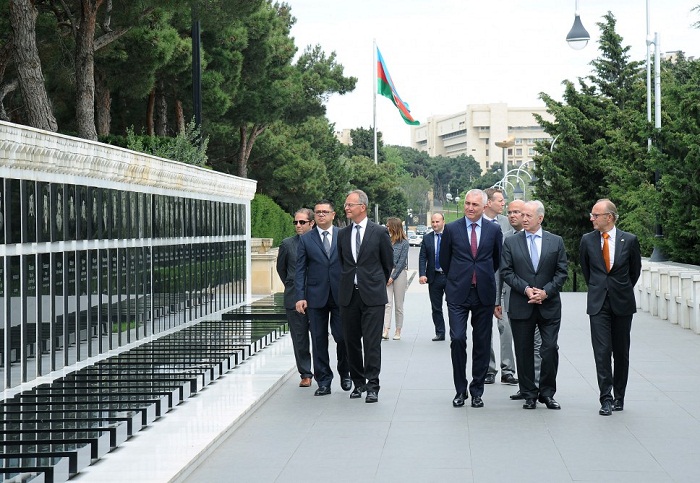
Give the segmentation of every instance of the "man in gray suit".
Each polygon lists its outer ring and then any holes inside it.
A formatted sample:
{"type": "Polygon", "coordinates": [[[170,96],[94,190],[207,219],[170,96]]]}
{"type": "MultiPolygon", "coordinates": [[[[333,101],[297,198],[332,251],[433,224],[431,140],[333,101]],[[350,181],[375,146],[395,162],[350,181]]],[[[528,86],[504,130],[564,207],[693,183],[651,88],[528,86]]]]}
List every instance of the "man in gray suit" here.
{"type": "Polygon", "coordinates": [[[332,224],[335,214],[332,203],[324,200],[316,204],[315,209],[316,228],[300,237],[297,255],[297,271],[295,281],[297,296],[296,310],[301,313],[308,313],[312,338],[314,372],[318,387],[313,395],[322,396],[331,394],[331,384],[333,377],[333,372],[330,367],[328,348],[328,335],[329,329],[336,343],[337,367],[338,374],[341,379],[341,388],[347,392],[353,387],[349,374],[348,358],[340,319],[339,292],[340,266],[337,245],[339,229],[332,224]]]}
{"type": "Polygon", "coordinates": [[[584,277],[588,286],[587,309],[590,319],[591,337],[597,373],[601,407],[598,414],[605,416],[611,415],[613,411],[622,411],[628,377],[631,322],[636,309],[634,287],[641,273],[641,263],[640,246],[636,236],[616,228],[615,223],[618,218],[617,207],[608,199],[601,199],[593,206],[590,217],[594,230],[582,237],[580,244],[580,261],[584,277]],[[614,370],[610,359],[614,357],[614,370]]]}
{"type": "MultiPolygon", "coordinates": [[[[513,348],[512,334],[510,324],[507,317],[496,317],[497,325],[500,338],[500,355],[501,383],[512,385],[517,385],[518,381],[514,376],[516,371],[513,348]]],[[[496,188],[491,188],[484,190],[488,198],[483,217],[487,221],[491,221],[499,226],[504,237],[513,233],[508,218],[502,214],[505,203],[505,199],[501,190],[496,188]]],[[[493,384],[498,371],[496,364],[493,337],[492,338],[489,366],[484,384],[493,384]]],[[[501,307],[501,281],[500,274],[496,273],[497,290],[496,311],[502,312],[501,307]]]]}
{"type": "Polygon", "coordinates": [[[311,360],[309,330],[309,321],[307,315],[296,311],[296,298],[295,281],[297,254],[297,250],[300,236],[314,228],[314,212],[306,207],[295,212],[294,221],[296,235],[283,240],[279,248],[276,264],[276,270],[285,287],[284,294],[284,304],[292,340],[297,369],[301,378],[299,387],[310,387],[313,374],[311,370],[311,360]]]}
{"type": "Polygon", "coordinates": [[[549,409],[560,409],[560,404],[553,398],[556,391],[556,377],[558,369],[558,347],[557,343],[561,320],[561,302],[559,293],[568,276],[566,254],[562,238],[542,229],[541,224],[544,217],[544,207],[540,201],[529,201],[522,208],[524,231],[505,239],[500,268],[503,279],[511,288],[508,313],[513,334],[519,378],[520,391],[525,400],[524,409],[535,409],[537,399],[549,409]],[[542,341],[540,352],[542,358],[539,387],[535,384],[534,365],[534,337],[535,327],[539,328],[542,341]]]}

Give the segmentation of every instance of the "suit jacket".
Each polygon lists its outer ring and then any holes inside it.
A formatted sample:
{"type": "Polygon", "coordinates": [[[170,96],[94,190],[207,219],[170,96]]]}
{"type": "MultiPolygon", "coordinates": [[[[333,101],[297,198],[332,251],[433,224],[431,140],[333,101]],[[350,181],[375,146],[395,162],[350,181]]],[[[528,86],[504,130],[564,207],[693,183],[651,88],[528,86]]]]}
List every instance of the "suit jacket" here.
{"type": "Polygon", "coordinates": [[[419,277],[426,276],[428,284],[432,283],[435,278],[435,239],[437,235],[434,231],[424,236],[420,247],[419,258],[419,277]]]}
{"type": "Polygon", "coordinates": [[[559,236],[543,230],[539,263],[536,272],[533,267],[527,244],[526,232],[522,231],[505,239],[500,268],[504,280],[511,288],[508,313],[509,318],[520,319],[530,318],[535,304],[529,304],[525,291],[528,286],[545,290],[547,297],[539,307],[540,313],[543,317],[550,319],[561,318],[561,302],[559,293],[568,276],[566,254],[563,239],[559,236]]]}
{"type": "Polygon", "coordinates": [[[634,287],[639,278],[641,271],[641,258],[639,241],[635,235],[618,229],[616,231],[614,261],[611,270],[607,272],[602,254],[600,232],[596,230],[586,234],[581,238],[579,254],[583,275],[588,286],[587,307],[587,314],[594,315],[600,311],[606,296],[610,297],[612,312],[616,315],[630,315],[636,313],[636,303],[634,295],[634,287]]]}
{"type": "MultiPolygon", "coordinates": [[[[499,269],[497,281],[497,305],[501,304],[503,305],[503,309],[506,313],[509,308],[509,300],[510,296],[511,288],[508,284],[504,282],[502,274],[499,269]]],[[[505,239],[516,234],[516,232],[511,225],[508,230],[503,232],[504,242],[505,244],[505,239]]]]}
{"type": "Polygon", "coordinates": [[[340,230],[338,238],[338,253],[341,267],[340,284],[340,306],[349,306],[352,297],[356,274],[359,294],[364,304],[369,306],[384,305],[388,302],[386,286],[393,267],[393,250],[388,232],[385,228],[373,222],[368,220],[360,249],[359,256],[356,263],[352,251],[351,237],[355,235],[352,223],[340,230]]]}
{"type": "Polygon", "coordinates": [[[445,292],[447,302],[455,304],[465,304],[470,290],[473,273],[476,271],[477,282],[476,286],[480,301],[484,305],[495,305],[496,289],[495,273],[498,269],[502,243],[502,235],[500,227],[496,224],[482,219],[481,224],[481,234],[476,257],[472,257],[470,238],[471,233],[466,224],[472,223],[465,216],[446,225],[443,231],[440,249],[440,264],[446,276],[446,283],[445,292]]]}
{"type": "Polygon", "coordinates": [[[326,254],[319,231],[315,228],[300,237],[297,253],[297,265],[295,281],[296,294],[297,300],[306,300],[309,308],[321,308],[326,306],[330,292],[337,304],[339,292],[340,266],[337,249],[339,229],[334,226],[328,229],[332,232],[332,238],[330,256],[326,254]]]}
{"type": "Polygon", "coordinates": [[[291,309],[295,308],[296,299],[295,280],[298,242],[300,237],[298,234],[283,240],[279,248],[276,264],[276,270],[285,287],[284,292],[284,304],[286,309],[291,309]]]}

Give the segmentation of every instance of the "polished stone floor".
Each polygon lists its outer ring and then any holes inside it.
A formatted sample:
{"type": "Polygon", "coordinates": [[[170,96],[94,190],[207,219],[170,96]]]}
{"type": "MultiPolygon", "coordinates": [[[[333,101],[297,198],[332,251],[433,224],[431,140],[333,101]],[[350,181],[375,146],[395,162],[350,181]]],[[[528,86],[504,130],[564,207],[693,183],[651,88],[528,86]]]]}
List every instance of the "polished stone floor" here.
{"type": "Polygon", "coordinates": [[[405,324],[401,341],[383,341],[380,403],[366,405],[363,400],[350,400],[335,379],[330,397],[313,397],[313,388],[299,388],[288,334],[213,383],[75,477],[74,481],[209,482],[306,482],[349,481],[400,482],[451,481],[502,482],[628,481],[632,482],[699,481],[700,472],[700,336],[641,312],[633,322],[630,378],[625,409],[606,418],[598,415],[597,387],[583,293],[563,293],[563,318],[560,336],[560,361],[556,399],[562,404],[562,411],[547,410],[541,403],[535,411],[522,410],[521,403],[508,398],[518,388],[498,383],[486,387],[484,408],[453,408],[449,342],[433,342],[427,286],[417,284],[417,276],[407,291],[405,324]]]}

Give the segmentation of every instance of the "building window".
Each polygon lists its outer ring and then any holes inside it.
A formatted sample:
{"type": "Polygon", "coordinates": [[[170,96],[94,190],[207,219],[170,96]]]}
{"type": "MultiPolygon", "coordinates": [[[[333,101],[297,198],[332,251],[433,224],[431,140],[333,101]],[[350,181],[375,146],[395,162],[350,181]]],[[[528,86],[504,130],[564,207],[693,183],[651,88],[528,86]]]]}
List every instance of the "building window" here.
{"type": "Polygon", "coordinates": [[[534,156],[535,154],[535,149],[531,147],[529,148],[528,149],[528,155],[530,156],[534,156]]]}
{"type": "Polygon", "coordinates": [[[522,144],[523,139],[521,138],[516,138],[515,140],[515,144],[518,145],[522,144]]]}
{"type": "Polygon", "coordinates": [[[516,148],[515,153],[516,156],[522,156],[523,152],[522,148],[516,148]]]}

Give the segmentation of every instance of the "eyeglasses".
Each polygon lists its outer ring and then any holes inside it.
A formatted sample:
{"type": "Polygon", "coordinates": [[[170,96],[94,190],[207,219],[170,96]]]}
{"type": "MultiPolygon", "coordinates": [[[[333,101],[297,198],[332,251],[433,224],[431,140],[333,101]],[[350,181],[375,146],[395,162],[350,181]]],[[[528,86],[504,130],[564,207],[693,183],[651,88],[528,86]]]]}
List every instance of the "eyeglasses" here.
{"type": "Polygon", "coordinates": [[[364,204],[362,203],[345,203],[344,206],[344,208],[351,208],[355,206],[359,206],[364,204]]]}
{"type": "Polygon", "coordinates": [[[593,213],[589,213],[589,217],[595,220],[600,216],[606,215],[610,215],[612,213],[608,212],[604,212],[606,213],[595,214],[593,213]]]}
{"type": "Polygon", "coordinates": [[[324,216],[329,214],[333,212],[326,210],[319,210],[314,212],[316,213],[314,214],[321,216],[319,215],[324,215],[324,216]]]}
{"type": "Polygon", "coordinates": [[[303,226],[307,224],[307,223],[311,223],[311,221],[303,220],[294,220],[293,223],[295,225],[301,225],[303,226]]]}

